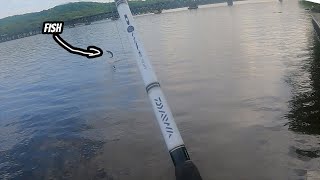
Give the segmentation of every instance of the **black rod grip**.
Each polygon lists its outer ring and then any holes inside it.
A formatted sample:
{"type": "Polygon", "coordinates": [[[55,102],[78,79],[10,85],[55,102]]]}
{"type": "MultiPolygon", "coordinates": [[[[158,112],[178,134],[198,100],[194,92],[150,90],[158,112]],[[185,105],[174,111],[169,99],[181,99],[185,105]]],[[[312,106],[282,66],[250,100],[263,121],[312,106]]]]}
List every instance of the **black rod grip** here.
{"type": "Polygon", "coordinates": [[[176,180],[202,180],[202,178],[197,168],[194,163],[190,160],[189,161],[185,161],[184,163],[179,165],[175,167],[175,170],[176,180]]]}

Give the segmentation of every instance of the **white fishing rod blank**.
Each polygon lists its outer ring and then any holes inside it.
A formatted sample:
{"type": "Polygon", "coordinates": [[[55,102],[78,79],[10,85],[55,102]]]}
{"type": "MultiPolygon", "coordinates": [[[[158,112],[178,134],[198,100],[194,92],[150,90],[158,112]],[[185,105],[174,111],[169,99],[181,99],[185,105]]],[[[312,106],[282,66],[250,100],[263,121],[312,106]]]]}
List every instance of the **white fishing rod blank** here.
{"type": "Polygon", "coordinates": [[[151,64],[146,54],[143,44],[140,40],[134,21],[133,17],[128,4],[126,0],[115,0],[118,12],[123,25],[125,27],[128,38],[131,46],[138,66],[143,80],[146,88],[147,93],[151,102],[155,115],[159,125],[163,136],[171,157],[176,169],[176,178],[179,180],[201,180],[201,177],[196,166],[193,163],[190,158],[179,131],[177,127],[170,109],[168,105],[165,97],[161,89],[160,84],[156,77],[151,64]]]}

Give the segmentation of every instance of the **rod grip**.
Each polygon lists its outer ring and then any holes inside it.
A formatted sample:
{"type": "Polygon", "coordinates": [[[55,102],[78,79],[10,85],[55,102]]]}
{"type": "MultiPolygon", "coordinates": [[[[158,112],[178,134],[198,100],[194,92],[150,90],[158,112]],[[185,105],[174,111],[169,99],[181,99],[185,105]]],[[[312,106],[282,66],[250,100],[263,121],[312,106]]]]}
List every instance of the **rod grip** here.
{"type": "Polygon", "coordinates": [[[185,161],[184,163],[179,165],[175,167],[175,170],[176,180],[202,180],[202,177],[201,177],[197,167],[196,166],[190,159],[189,161],[185,161]]]}

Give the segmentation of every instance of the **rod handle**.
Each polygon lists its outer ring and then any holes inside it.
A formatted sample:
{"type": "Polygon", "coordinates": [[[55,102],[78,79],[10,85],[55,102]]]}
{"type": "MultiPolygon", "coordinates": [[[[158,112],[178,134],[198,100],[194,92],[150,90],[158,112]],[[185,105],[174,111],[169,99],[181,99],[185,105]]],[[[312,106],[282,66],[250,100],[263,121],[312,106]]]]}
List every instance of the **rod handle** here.
{"type": "Polygon", "coordinates": [[[178,166],[175,167],[175,170],[176,180],[202,180],[202,177],[201,177],[199,172],[198,169],[194,163],[190,160],[191,161],[186,161],[182,164],[178,166]]]}

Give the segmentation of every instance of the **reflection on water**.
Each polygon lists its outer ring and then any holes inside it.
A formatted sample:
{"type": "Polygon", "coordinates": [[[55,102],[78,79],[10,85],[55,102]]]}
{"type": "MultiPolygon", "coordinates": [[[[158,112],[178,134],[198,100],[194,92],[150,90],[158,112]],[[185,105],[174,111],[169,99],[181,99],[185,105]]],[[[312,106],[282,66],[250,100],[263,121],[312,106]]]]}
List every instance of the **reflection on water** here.
{"type": "MultiPolygon", "coordinates": [[[[304,60],[295,65],[294,71],[288,79],[288,83],[292,85],[292,98],[289,102],[290,111],[284,116],[289,119],[288,126],[289,130],[300,134],[311,135],[320,135],[320,44],[318,38],[314,32],[309,34],[309,40],[308,53],[302,55],[299,57],[304,59],[304,60]]],[[[303,161],[309,161],[320,157],[320,147],[316,144],[317,140],[312,140],[311,136],[309,140],[298,141],[297,147],[293,146],[290,149],[290,153],[295,157],[303,161]]]]}
{"type": "Polygon", "coordinates": [[[104,170],[100,170],[92,164],[88,165],[92,157],[96,156],[103,144],[103,142],[96,142],[86,139],[80,139],[76,137],[50,137],[42,136],[40,137],[34,137],[30,142],[23,142],[13,148],[13,150],[0,152],[0,162],[3,162],[0,167],[0,173],[3,179],[9,179],[63,179],[69,178],[78,179],[91,179],[98,175],[103,178],[107,176],[106,172],[104,170]],[[81,177],[77,176],[82,170],[86,173],[82,173],[81,177]]]}
{"type": "MultiPolygon", "coordinates": [[[[290,82],[293,87],[293,96],[289,103],[290,109],[289,113],[286,115],[289,120],[289,129],[295,132],[305,134],[309,134],[320,135],[320,44],[317,38],[314,34],[311,34],[311,38],[309,40],[310,44],[310,54],[303,57],[307,58],[299,65],[297,65],[297,70],[300,73],[292,76],[290,82]]],[[[318,156],[320,157],[320,153],[318,156]]]]}

